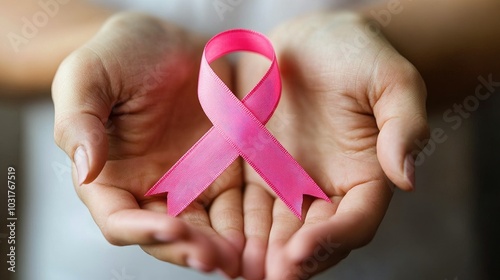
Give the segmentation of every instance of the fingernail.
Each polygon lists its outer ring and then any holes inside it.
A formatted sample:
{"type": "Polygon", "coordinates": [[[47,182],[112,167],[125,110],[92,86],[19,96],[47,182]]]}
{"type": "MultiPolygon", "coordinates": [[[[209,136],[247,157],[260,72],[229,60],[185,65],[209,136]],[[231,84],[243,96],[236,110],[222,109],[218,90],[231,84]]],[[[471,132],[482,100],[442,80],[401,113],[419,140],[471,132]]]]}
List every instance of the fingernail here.
{"type": "Polygon", "coordinates": [[[415,165],[413,156],[410,154],[408,154],[405,159],[404,166],[404,175],[409,183],[410,183],[411,189],[412,190],[414,190],[415,186],[415,165]]]}
{"type": "Polygon", "coordinates": [[[202,272],[209,272],[213,269],[207,265],[197,260],[192,258],[188,258],[186,261],[188,265],[188,266],[202,272]]]}
{"type": "Polygon", "coordinates": [[[76,150],[74,154],[74,159],[73,159],[77,170],[78,180],[78,184],[81,186],[86,179],[88,175],[89,169],[88,159],[85,148],[83,146],[79,146],[76,150]]]}
{"type": "Polygon", "coordinates": [[[215,271],[225,279],[227,280],[232,279],[233,279],[233,278],[226,274],[223,270],[219,269],[218,269],[215,271]]]}

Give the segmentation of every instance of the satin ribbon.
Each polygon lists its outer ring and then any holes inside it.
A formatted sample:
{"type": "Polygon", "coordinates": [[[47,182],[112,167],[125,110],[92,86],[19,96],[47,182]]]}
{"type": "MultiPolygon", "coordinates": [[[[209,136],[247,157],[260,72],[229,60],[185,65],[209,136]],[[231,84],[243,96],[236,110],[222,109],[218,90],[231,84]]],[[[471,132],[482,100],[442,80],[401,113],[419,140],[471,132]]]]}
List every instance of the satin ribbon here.
{"type": "Polygon", "coordinates": [[[280,75],[274,50],[270,42],[264,35],[250,30],[237,29],[223,32],[215,36],[206,44],[202,58],[199,76],[198,95],[201,106],[213,125],[208,132],[179,159],[145,195],[153,195],[168,192],[167,199],[168,213],[175,217],[203,192],[239,156],[249,163],[271,188],[300,220],[304,194],[330,201],[328,197],[306,172],[264,126],[272,115],[277,106],[281,93],[281,84],[280,75]],[[240,101],[220,79],[208,64],[223,56],[235,51],[247,51],[261,54],[272,62],[269,69],[257,85],[240,101]]]}

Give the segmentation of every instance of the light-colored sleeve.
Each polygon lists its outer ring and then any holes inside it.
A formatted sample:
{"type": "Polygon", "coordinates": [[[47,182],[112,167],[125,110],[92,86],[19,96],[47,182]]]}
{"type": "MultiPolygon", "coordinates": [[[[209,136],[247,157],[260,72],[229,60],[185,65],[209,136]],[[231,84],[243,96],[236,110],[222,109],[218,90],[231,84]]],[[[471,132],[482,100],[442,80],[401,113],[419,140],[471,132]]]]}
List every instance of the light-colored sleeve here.
{"type": "Polygon", "coordinates": [[[297,0],[254,0],[250,1],[242,0],[166,0],[162,1],[156,0],[145,0],[141,1],[131,0],[92,0],[93,2],[125,10],[133,10],[146,12],[154,15],[174,22],[184,27],[203,34],[210,36],[227,29],[236,28],[247,28],[266,33],[278,24],[291,18],[312,12],[330,9],[340,9],[356,5],[360,5],[366,2],[378,2],[381,0],[359,0],[355,1],[341,0],[317,0],[313,1],[297,0]]]}

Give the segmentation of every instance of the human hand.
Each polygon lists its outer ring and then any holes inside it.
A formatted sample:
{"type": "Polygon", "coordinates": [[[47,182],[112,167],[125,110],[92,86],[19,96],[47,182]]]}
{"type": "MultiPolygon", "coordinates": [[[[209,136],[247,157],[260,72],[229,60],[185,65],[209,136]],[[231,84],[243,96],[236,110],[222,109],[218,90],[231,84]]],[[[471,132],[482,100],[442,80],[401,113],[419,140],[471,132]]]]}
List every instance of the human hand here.
{"type": "MultiPolygon", "coordinates": [[[[392,195],[391,182],[406,191],[414,189],[414,140],[425,138],[427,133],[425,105],[426,93],[425,86],[417,70],[390,45],[382,35],[366,31],[369,23],[356,14],[316,14],[289,22],[277,28],[271,36],[278,58],[282,76],[283,88],[281,100],[267,127],[316,181],[331,199],[331,203],[309,197],[304,200],[302,221],[297,219],[250,166],[245,165],[244,226],[246,241],[242,263],[242,275],[248,279],[306,279],[336,264],[348,255],[351,250],[366,245],[373,237],[384,216],[392,195]]],[[[240,62],[238,69],[238,92],[243,95],[250,90],[268,67],[268,63],[248,54],[240,62]]]]}
{"type": "MultiPolygon", "coordinates": [[[[138,244],[148,253],[159,259],[183,266],[188,265],[202,271],[221,270],[226,274],[233,277],[238,275],[241,252],[244,245],[241,190],[242,183],[240,162],[236,161],[199,197],[176,218],[167,216],[166,195],[143,197],[147,190],[212,126],[200,107],[197,97],[197,79],[204,40],[174,26],[143,15],[124,13],[111,18],[94,38],[67,58],[60,67],[53,84],[53,98],[55,106],[55,138],[57,143],[73,160],[73,180],[78,195],[86,205],[103,234],[110,243],[117,245],[138,244]]],[[[227,63],[220,61],[212,65],[224,81],[230,82],[230,71],[227,63]]]]}

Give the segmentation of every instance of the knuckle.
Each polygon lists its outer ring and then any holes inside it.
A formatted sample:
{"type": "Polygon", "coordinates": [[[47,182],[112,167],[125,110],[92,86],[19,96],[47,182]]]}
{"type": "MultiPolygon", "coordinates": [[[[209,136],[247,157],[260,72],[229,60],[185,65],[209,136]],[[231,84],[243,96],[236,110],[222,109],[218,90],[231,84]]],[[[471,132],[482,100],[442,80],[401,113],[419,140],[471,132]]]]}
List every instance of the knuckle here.
{"type": "Polygon", "coordinates": [[[67,136],[67,129],[68,127],[71,123],[70,119],[66,117],[60,117],[60,116],[55,118],[54,125],[54,138],[55,142],[61,149],[66,150],[67,136]]]}
{"type": "Polygon", "coordinates": [[[414,129],[415,133],[414,137],[418,138],[419,139],[425,139],[429,138],[430,134],[430,130],[426,115],[423,111],[422,113],[418,113],[414,115],[409,119],[409,123],[411,124],[414,129]]]}
{"type": "Polygon", "coordinates": [[[360,238],[359,238],[357,242],[353,247],[356,248],[360,248],[366,246],[372,242],[375,236],[375,232],[371,232],[363,234],[360,238]]]}
{"type": "Polygon", "coordinates": [[[401,57],[403,61],[402,60],[398,67],[399,69],[400,77],[403,83],[406,84],[410,85],[416,88],[420,94],[421,93],[425,98],[427,94],[425,82],[424,81],[420,73],[414,65],[410,62],[402,57],[401,57]]]}
{"type": "Polygon", "coordinates": [[[122,246],[126,245],[114,234],[114,232],[107,229],[102,229],[102,233],[107,242],[115,246],[122,246]]]}

